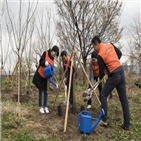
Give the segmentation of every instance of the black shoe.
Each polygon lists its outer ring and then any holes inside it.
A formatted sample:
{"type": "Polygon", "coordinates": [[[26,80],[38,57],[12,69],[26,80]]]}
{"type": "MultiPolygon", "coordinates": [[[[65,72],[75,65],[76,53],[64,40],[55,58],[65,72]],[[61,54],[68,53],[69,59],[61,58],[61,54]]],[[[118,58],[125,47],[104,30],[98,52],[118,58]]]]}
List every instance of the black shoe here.
{"type": "Polygon", "coordinates": [[[122,128],[125,130],[129,130],[129,128],[125,127],[124,124],[122,124],[118,126],[122,128]]]}

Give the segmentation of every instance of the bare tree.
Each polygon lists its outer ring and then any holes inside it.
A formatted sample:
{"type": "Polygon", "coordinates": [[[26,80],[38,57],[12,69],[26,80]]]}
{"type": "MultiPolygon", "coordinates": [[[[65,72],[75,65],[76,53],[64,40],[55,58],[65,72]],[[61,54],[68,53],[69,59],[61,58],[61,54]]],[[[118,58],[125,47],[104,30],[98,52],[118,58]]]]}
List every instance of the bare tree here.
{"type": "MultiPolygon", "coordinates": [[[[119,29],[119,18],[121,14],[122,10],[122,2],[119,2],[119,0],[114,0],[116,1],[110,0],[107,1],[103,0],[89,0],[84,1],[84,0],[80,1],[76,0],[73,1],[69,0],[68,1],[64,0],[61,1],[55,0],[55,4],[57,7],[57,12],[59,16],[60,20],[56,21],[57,25],[57,35],[63,47],[64,48],[69,51],[72,52],[72,48],[74,44],[74,34],[76,34],[75,48],[78,53],[83,55],[82,56],[81,60],[82,59],[85,70],[86,68],[86,63],[88,55],[92,52],[93,48],[90,43],[90,41],[95,35],[99,35],[101,38],[102,42],[113,42],[115,43],[119,41],[121,37],[121,35],[123,28],[119,29]]],[[[83,83],[85,83],[85,76],[83,76],[83,83]]]]}
{"type": "Polygon", "coordinates": [[[130,26],[130,30],[127,26],[127,28],[130,34],[130,39],[131,40],[127,41],[128,45],[128,48],[127,49],[129,53],[125,56],[128,56],[128,61],[130,61],[131,66],[131,70],[130,70],[133,74],[133,67],[136,66],[134,65],[139,66],[139,72],[141,72],[141,23],[140,19],[136,18],[133,18],[134,24],[130,26]]]}
{"type": "Polygon", "coordinates": [[[51,20],[52,14],[50,8],[48,8],[47,5],[45,10],[43,9],[41,9],[38,13],[37,18],[38,16],[38,21],[36,21],[37,38],[37,40],[35,44],[34,45],[34,53],[35,51],[34,61],[36,64],[37,65],[39,61],[38,60],[39,57],[41,57],[42,53],[53,46],[53,44],[55,36],[55,31],[52,32],[52,36],[51,33],[51,20]]]}
{"type": "Polygon", "coordinates": [[[7,15],[4,16],[8,16],[4,19],[6,19],[8,35],[9,35],[10,44],[14,53],[16,54],[19,61],[19,71],[18,88],[18,94],[20,97],[21,93],[21,64],[22,56],[24,51],[27,46],[28,43],[31,38],[32,34],[29,32],[28,31],[30,30],[28,30],[31,20],[34,18],[36,9],[37,9],[38,1],[36,2],[29,2],[25,4],[27,4],[27,8],[25,11],[24,6],[24,4],[22,0],[19,1],[19,8],[18,17],[15,17],[10,10],[7,0],[6,1],[5,3],[7,15]]]}

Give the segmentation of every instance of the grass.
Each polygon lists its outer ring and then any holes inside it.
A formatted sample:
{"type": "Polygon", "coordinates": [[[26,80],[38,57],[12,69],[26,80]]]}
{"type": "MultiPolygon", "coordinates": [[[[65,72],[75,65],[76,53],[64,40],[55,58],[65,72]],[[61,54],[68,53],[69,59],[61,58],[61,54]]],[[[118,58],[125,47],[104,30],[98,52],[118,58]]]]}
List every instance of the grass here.
{"type": "MultiPolygon", "coordinates": [[[[138,96],[134,96],[133,99],[133,103],[131,104],[129,104],[130,112],[130,121],[131,125],[130,126],[130,130],[128,131],[126,131],[117,127],[116,129],[112,130],[113,137],[114,141],[123,140],[132,141],[130,140],[134,141],[133,140],[135,141],[136,139],[141,140],[141,115],[140,111],[141,107],[141,104],[137,104],[140,100],[141,99],[136,97],[138,96]]],[[[122,123],[117,123],[120,124],[122,123]]]]}
{"type": "MultiPolygon", "coordinates": [[[[9,78],[2,78],[1,81],[1,89],[4,90],[7,85],[7,84],[9,80],[9,78]]],[[[26,85],[26,80],[25,79],[21,79],[21,87],[25,87],[26,85]]],[[[15,80],[10,80],[10,82],[11,82],[13,87],[16,87],[16,82],[17,84],[16,80],[14,81],[15,80]]],[[[30,79],[30,85],[33,86],[35,85],[32,83],[32,79],[30,79]]],[[[7,88],[11,88],[11,84],[9,83],[7,88]]],[[[28,87],[28,82],[27,85],[28,87]]]]}
{"type": "MultiPolygon", "coordinates": [[[[15,135],[15,130],[19,128],[24,126],[26,122],[22,118],[21,111],[24,114],[28,112],[27,108],[32,106],[35,107],[35,103],[31,102],[26,103],[28,104],[19,105],[16,103],[12,101],[7,101],[2,103],[2,111],[1,126],[2,130],[1,131],[1,141],[9,141],[7,140],[16,141],[62,141],[61,139],[57,138],[43,138],[43,137],[38,140],[33,137],[28,133],[30,132],[26,130],[20,133],[16,133],[15,135]],[[20,124],[18,125],[16,124],[15,119],[16,119],[19,118],[20,120],[20,124]]],[[[62,131],[62,127],[60,125],[59,129],[62,131]]]]}
{"type": "MultiPolygon", "coordinates": [[[[112,100],[108,102],[108,113],[109,119],[108,117],[108,122],[116,128],[109,130],[112,131],[112,138],[108,139],[104,139],[102,136],[102,138],[97,140],[98,141],[104,141],[109,140],[114,141],[125,140],[130,141],[141,140],[141,96],[138,94],[141,90],[141,89],[137,88],[134,89],[138,95],[132,95],[132,97],[130,100],[129,106],[130,110],[130,119],[131,123],[129,131],[126,131],[118,127],[118,124],[122,124],[121,123],[123,119],[122,108],[119,100],[112,100]],[[119,118],[121,119],[119,120],[115,120],[119,118]]],[[[23,116],[27,111],[28,113],[28,108],[32,109],[36,111],[36,108],[38,108],[36,103],[32,102],[31,101],[25,104],[19,105],[11,101],[7,101],[9,102],[3,102],[2,105],[2,129],[1,133],[2,137],[2,141],[8,141],[6,140],[17,141],[62,141],[57,136],[58,134],[55,136],[58,138],[43,138],[43,137],[37,140],[35,137],[30,135],[29,130],[26,130],[20,133],[16,133],[16,135],[14,130],[18,127],[14,120],[18,117],[20,118],[22,116],[20,111],[22,111],[23,116]],[[4,128],[9,126],[9,129],[4,128]]],[[[78,106],[82,105],[86,107],[87,103],[85,101],[85,104],[80,96],[86,88],[86,85],[84,85],[78,82],[75,83],[76,97],[76,102],[78,106]]],[[[64,90],[62,90],[59,95],[58,98],[59,102],[64,100],[64,90]]],[[[92,107],[98,108],[98,103],[93,101],[92,102],[92,107]]],[[[63,126],[60,124],[58,124],[58,128],[60,132],[63,132],[63,126]]],[[[104,129],[100,128],[97,128],[101,134],[106,131],[104,127],[104,129]]],[[[82,140],[86,140],[90,137],[84,134],[82,138],[84,139],[82,140]]],[[[54,101],[55,95],[47,102],[51,103],[54,101]]],[[[25,124],[23,120],[20,125],[21,126],[25,124]]],[[[63,84],[61,88],[64,88],[63,84]]],[[[4,78],[3,82],[6,81],[4,78]]],[[[23,80],[23,84],[24,86],[24,82],[23,80]]],[[[98,90],[97,93],[98,95],[98,90]]]]}
{"type": "Polygon", "coordinates": [[[33,137],[29,135],[28,131],[24,131],[26,132],[19,133],[17,134],[13,141],[62,141],[58,138],[59,139],[45,138],[42,137],[38,140],[33,137]]]}

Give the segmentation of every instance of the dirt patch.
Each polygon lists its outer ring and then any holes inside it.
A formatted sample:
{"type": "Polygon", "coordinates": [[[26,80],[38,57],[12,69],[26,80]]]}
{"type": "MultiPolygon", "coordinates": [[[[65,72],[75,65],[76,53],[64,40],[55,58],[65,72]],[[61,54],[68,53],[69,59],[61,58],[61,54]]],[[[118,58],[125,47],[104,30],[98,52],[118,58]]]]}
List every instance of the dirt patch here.
{"type": "MultiPolygon", "coordinates": [[[[26,118],[26,125],[22,127],[18,127],[18,129],[15,129],[16,134],[19,130],[21,132],[26,129],[37,139],[41,138],[42,137],[46,138],[50,137],[59,138],[65,141],[78,141],[89,140],[94,141],[99,139],[103,139],[108,140],[112,139],[112,129],[116,129],[118,127],[118,123],[123,120],[123,114],[121,109],[116,107],[119,107],[120,104],[121,105],[117,94],[116,96],[114,91],[112,99],[109,99],[108,104],[108,121],[110,121],[107,128],[101,127],[98,125],[89,135],[83,134],[81,133],[77,124],[78,122],[78,114],[80,113],[81,105],[85,105],[85,109],[87,110],[86,108],[86,103],[83,102],[82,95],[82,91],[76,93],[76,109],[75,114],[72,114],[70,108],[69,111],[67,125],[67,130],[64,134],[64,124],[65,118],[66,108],[62,103],[64,99],[64,94],[59,95],[55,105],[54,109],[52,109],[53,103],[56,95],[57,89],[53,87],[53,89],[49,90],[48,88],[48,102],[49,114],[43,114],[39,113],[38,100],[38,90],[36,87],[32,87],[33,92],[35,96],[33,98],[30,92],[29,94],[26,93],[27,89],[22,88],[22,94],[20,99],[20,103],[27,103],[31,101],[35,103],[36,105],[28,108],[29,112],[22,118],[26,118]],[[57,106],[61,103],[63,115],[62,117],[59,116],[57,106]],[[109,106],[112,102],[114,103],[113,107],[109,106]]],[[[91,107],[88,111],[91,111],[92,117],[97,118],[99,117],[101,110],[99,105],[95,97],[95,95],[92,100],[92,103],[96,105],[91,107]]],[[[131,85],[127,87],[127,96],[129,99],[129,104],[133,102],[133,101],[132,97],[129,97],[134,91],[133,95],[137,95],[141,94],[139,92],[135,92],[136,86],[131,85]]],[[[17,102],[18,99],[17,90],[13,90],[10,94],[11,97],[17,102]]],[[[63,88],[62,88],[60,93],[63,92],[63,88]]],[[[6,93],[7,96],[10,93],[6,93]]]]}

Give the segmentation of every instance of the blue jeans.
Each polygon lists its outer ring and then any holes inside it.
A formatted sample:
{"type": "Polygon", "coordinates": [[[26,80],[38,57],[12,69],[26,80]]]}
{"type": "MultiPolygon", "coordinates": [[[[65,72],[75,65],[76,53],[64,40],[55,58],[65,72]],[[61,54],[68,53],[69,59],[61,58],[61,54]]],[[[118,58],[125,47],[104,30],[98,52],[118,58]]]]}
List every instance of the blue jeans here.
{"type": "MultiPolygon", "coordinates": [[[[42,107],[42,92],[43,91],[39,90],[39,107],[42,107]]],[[[44,93],[44,107],[47,107],[47,90],[45,90],[44,93]]]]}

